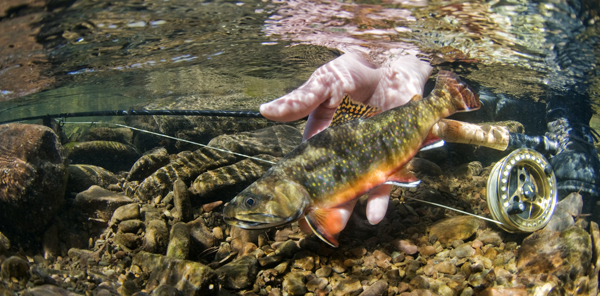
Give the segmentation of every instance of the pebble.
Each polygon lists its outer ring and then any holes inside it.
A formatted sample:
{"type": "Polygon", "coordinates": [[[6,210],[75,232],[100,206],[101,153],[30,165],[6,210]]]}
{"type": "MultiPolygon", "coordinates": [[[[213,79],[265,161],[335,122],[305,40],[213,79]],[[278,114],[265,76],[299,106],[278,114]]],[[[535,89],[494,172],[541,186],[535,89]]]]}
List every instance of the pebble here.
{"type": "Polygon", "coordinates": [[[472,248],[471,244],[468,243],[464,243],[462,244],[451,251],[450,252],[450,256],[455,257],[463,258],[470,257],[474,255],[475,255],[475,249],[472,248]]]}
{"type": "Polygon", "coordinates": [[[332,272],[332,268],[328,266],[324,266],[316,270],[315,275],[322,278],[326,278],[330,276],[332,272]]]}
{"type": "Polygon", "coordinates": [[[134,220],[129,220],[123,221],[118,224],[118,230],[124,233],[137,233],[139,229],[143,227],[144,225],[142,221],[141,220],[133,219],[134,220]]]}
{"type": "Polygon", "coordinates": [[[181,179],[177,179],[173,184],[173,190],[174,196],[173,200],[174,204],[174,210],[179,221],[186,222],[193,220],[193,215],[191,202],[190,198],[190,194],[186,185],[181,179]]]}
{"type": "Polygon", "coordinates": [[[202,205],[202,208],[204,212],[211,212],[216,208],[223,204],[223,201],[219,201],[221,200],[217,201],[202,205]]]}
{"type": "Polygon", "coordinates": [[[217,226],[218,227],[213,228],[212,232],[215,239],[219,240],[223,240],[224,236],[224,234],[222,228],[217,226]]]}
{"type": "Polygon", "coordinates": [[[410,285],[411,285],[417,289],[429,289],[430,285],[429,281],[424,277],[422,276],[414,276],[410,281],[410,285]]]}
{"type": "Polygon", "coordinates": [[[10,249],[11,243],[10,245],[10,241],[1,231],[0,233],[0,255],[4,253],[10,249]]]}
{"type": "Polygon", "coordinates": [[[432,246],[425,246],[421,248],[419,252],[422,256],[430,256],[435,254],[436,252],[435,248],[432,246]]]}
{"type": "Polygon", "coordinates": [[[429,231],[429,235],[431,236],[435,235],[441,243],[446,243],[451,242],[455,240],[464,240],[474,235],[479,227],[479,219],[475,217],[471,216],[456,216],[454,217],[448,218],[441,221],[437,222],[430,227],[429,231]]]}
{"type": "Polygon", "coordinates": [[[388,290],[388,282],[385,280],[378,280],[370,286],[364,290],[365,291],[360,294],[360,296],[375,296],[384,295],[388,290]]]}
{"type": "Polygon", "coordinates": [[[301,251],[297,253],[296,253],[293,258],[293,263],[292,267],[295,268],[301,269],[307,271],[311,271],[314,269],[315,265],[315,260],[314,255],[307,251],[301,251]]]}
{"type": "Polygon", "coordinates": [[[332,290],[332,294],[335,296],[358,295],[363,291],[362,284],[361,284],[359,279],[351,277],[343,280],[339,282],[337,286],[332,290]]]}
{"type": "Polygon", "coordinates": [[[295,242],[291,240],[287,240],[278,246],[276,250],[277,254],[281,255],[284,258],[289,258],[293,256],[296,252],[298,252],[299,248],[295,242]]]}
{"type": "Polygon", "coordinates": [[[190,249],[190,232],[187,225],[182,222],[178,222],[173,225],[171,229],[169,243],[168,243],[166,256],[175,258],[180,259],[187,259],[190,249]]]}
{"type": "Polygon", "coordinates": [[[306,285],[304,283],[304,275],[300,272],[296,271],[292,271],[285,275],[283,280],[282,289],[284,293],[288,293],[291,295],[304,295],[307,291],[306,285]]]}
{"type": "Polygon", "coordinates": [[[162,284],[152,291],[151,295],[156,296],[180,296],[181,294],[179,290],[172,286],[164,284],[162,284]]]}
{"type": "Polygon", "coordinates": [[[113,225],[125,220],[138,219],[140,216],[140,209],[139,204],[135,203],[130,203],[132,204],[123,205],[116,209],[112,216],[110,221],[110,225],[113,225]]]}
{"type": "Polygon", "coordinates": [[[121,193],[117,193],[105,189],[95,185],[92,185],[89,189],[77,194],[75,200],[74,205],[78,208],[78,212],[87,217],[102,219],[109,222],[116,209],[124,205],[130,204],[135,201],[121,193]]]}
{"type": "Polygon", "coordinates": [[[392,243],[396,249],[397,250],[405,253],[409,255],[412,255],[417,253],[418,249],[418,247],[410,242],[406,240],[396,240],[392,242],[392,243]]]}
{"type": "Polygon", "coordinates": [[[258,260],[252,256],[244,256],[217,269],[216,271],[219,276],[220,282],[223,287],[227,289],[235,289],[235,290],[248,288],[255,282],[258,271],[258,260]]]}
{"type": "Polygon", "coordinates": [[[143,250],[151,253],[162,254],[166,251],[166,248],[169,241],[169,231],[164,221],[156,219],[148,222],[143,240],[143,250]]]}
{"type": "Polygon", "coordinates": [[[315,277],[316,278],[310,279],[312,280],[307,281],[306,286],[307,290],[313,292],[314,292],[318,289],[323,290],[321,289],[325,289],[325,288],[329,282],[328,283],[328,279],[315,277]]]}
{"type": "Polygon", "coordinates": [[[456,266],[450,262],[448,261],[444,261],[435,265],[435,270],[439,272],[452,275],[456,274],[457,270],[456,266]]]}
{"type": "Polygon", "coordinates": [[[258,259],[258,261],[261,266],[273,266],[273,265],[278,263],[281,262],[282,258],[282,256],[280,255],[273,255],[271,256],[265,256],[261,258],[258,259]]]}
{"type": "Polygon", "coordinates": [[[130,250],[134,250],[140,246],[142,242],[142,238],[134,233],[129,233],[117,232],[114,238],[114,242],[118,244],[120,246],[130,250]]]}
{"type": "Polygon", "coordinates": [[[212,230],[208,228],[205,224],[203,217],[199,217],[191,222],[186,223],[189,229],[190,233],[190,238],[192,245],[196,252],[201,252],[205,250],[218,245],[219,238],[218,240],[214,233],[221,230],[221,236],[223,235],[220,227],[216,227],[220,230],[215,230],[216,228],[212,230]]]}
{"type": "Polygon", "coordinates": [[[11,256],[2,262],[0,266],[0,278],[4,279],[5,281],[10,282],[11,278],[15,278],[19,281],[26,281],[30,278],[29,267],[29,263],[25,260],[17,256],[11,256]]]}

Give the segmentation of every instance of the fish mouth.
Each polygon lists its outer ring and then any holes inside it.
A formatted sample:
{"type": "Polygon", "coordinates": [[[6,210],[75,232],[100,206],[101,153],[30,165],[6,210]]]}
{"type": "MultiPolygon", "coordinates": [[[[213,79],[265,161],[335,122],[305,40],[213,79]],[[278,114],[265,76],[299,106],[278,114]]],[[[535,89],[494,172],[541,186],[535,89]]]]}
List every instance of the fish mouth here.
{"type": "Polygon", "coordinates": [[[225,222],[231,225],[246,229],[262,229],[274,227],[282,225],[287,223],[293,221],[293,217],[285,218],[280,217],[275,215],[268,215],[263,214],[259,215],[252,215],[250,218],[254,217],[254,219],[248,219],[231,217],[223,216],[225,222]],[[264,221],[269,220],[271,221],[264,221]]]}

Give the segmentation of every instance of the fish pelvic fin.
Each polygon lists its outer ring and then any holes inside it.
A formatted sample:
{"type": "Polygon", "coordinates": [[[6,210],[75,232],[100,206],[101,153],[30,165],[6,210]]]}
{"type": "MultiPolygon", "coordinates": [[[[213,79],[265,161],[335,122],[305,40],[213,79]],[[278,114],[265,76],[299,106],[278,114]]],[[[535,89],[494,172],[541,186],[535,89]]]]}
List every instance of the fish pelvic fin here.
{"type": "Polygon", "coordinates": [[[477,94],[464,82],[458,77],[458,75],[450,71],[440,70],[438,73],[438,77],[436,82],[435,89],[445,89],[449,93],[457,112],[476,110],[481,107],[481,103],[477,94]]]}
{"type": "Polygon", "coordinates": [[[420,182],[413,173],[407,166],[403,166],[400,170],[389,176],[385,184],[396,185],[402,187],[413,188],[417,186],[420,182]]]}
{"type": "Polygon", "coordinates": [[[362,118],[367,118],[381,112],[380,108],[373,106],[365,104],[352,100],[348,94],[345,94],[340,105],[339,105],[334,114],[331,124],[331,126],[335,126],[339,125],[355,120],[362,118]]]}
{"type": "Polygon", "coordinates": [[[333,247],[338,247],[339,245],[337,238],[339,233],[344,229],[351,215],[353,209],[358,199],[354,199],[332,208],[318,208],[308,212],[305,216],[305,220],[315,235],[328,244],[333,247]]]}
{"type": "Polygon", "coordinates": [[[424,151],[429,150],[436,148],[442,147],[444,144],[444,140],[441,139],[435,135],[434,135],[431,130],[428,135],[423,142],[420,151],[424,151]]]}

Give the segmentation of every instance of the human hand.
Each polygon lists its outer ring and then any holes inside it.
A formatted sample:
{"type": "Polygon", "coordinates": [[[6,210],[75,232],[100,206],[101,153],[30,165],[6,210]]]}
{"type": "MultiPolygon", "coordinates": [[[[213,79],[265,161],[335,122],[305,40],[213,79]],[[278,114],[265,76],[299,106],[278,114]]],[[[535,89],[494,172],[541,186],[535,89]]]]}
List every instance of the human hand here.
{"type": "MultiPolygon", "coordinates": [[[[432,69],[429,64],[412,55],[407,55],[393,58],[386,65],[378,67],[369,62],[366,57],[358,53],[347,53],[322,66],[315,71],[306,83],[290,93],[273,101],[260,106],[260,111],[266,118],[277,121],[294,121],[309,115],[305,129],[303,139],[307,139],[328,127],[337,108],[346,93],[355,101],[378,107],[382,110],[387,110],[405,104],[416,94],[422,95],[425,83],[429,77],[432,69]]],[[[369,198],[366,211],[368,221],[372,224],[378,224],[385,216],[392,185],[382,185],[369,192],[369,198]]]]}

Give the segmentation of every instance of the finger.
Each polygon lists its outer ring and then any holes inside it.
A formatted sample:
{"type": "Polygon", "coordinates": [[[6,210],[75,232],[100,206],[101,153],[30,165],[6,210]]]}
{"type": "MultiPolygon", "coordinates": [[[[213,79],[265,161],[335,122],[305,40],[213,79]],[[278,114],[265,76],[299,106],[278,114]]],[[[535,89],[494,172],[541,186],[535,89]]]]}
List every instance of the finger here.
{"type": "Polygon", "coordinates": [[[389,196],[391,192],[392,186],[385,184],[376,188],[369,192],[369,194],[366,211],[367,218],[370,224],[375,225],[382,221],[385,216],[387,209],[389,201],[389,196]]]}
{"type": "Polygon", "coordinates": [[[319,106],[310,114],[304,130],[303,141],[308,139],[325,129],[329,126],[332,120],[334,114],[337,108],[330,108],[323,106],[319,106]]]}

